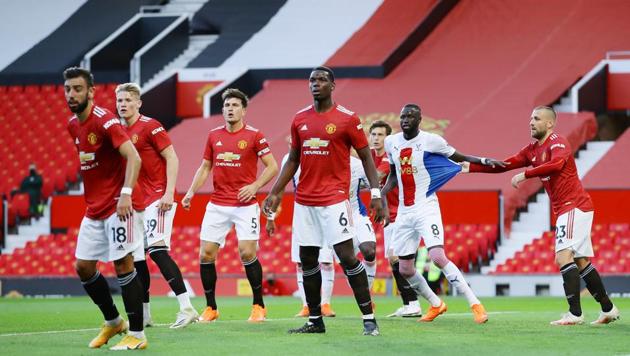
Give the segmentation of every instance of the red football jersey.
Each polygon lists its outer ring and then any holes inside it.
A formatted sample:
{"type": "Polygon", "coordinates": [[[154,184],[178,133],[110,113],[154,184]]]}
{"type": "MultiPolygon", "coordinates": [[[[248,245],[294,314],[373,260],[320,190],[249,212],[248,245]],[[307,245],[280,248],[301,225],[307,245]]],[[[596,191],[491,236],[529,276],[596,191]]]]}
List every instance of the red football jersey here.
{"type": "Polygon", "coordinates": [[[256,178],[258,158],[271,153],[269,146],[263,134],[258,130],[246,124],[242,129],[235,132],[230,132],[223,126],[210,130],[204,154],[204,158],[212,163],[213,184],[214,192],[210,200],[215,204],[225,206],[248,206],[256,203],[255,199],[242,203],[238,199],[238,192],[241,188],[254,182],[256,178]]]}
{"type": "Polygon", "coordinates": [[[350,163],[350,146],[358,150],[366,147],[368,143],[359,118],[356,114],[339,105],[335,105],[332,109],[324,113],[317,113],[312,105],[296,113],[291,126],[292,148],[300,152],[300,175],[295,198],[297,203],[308,206],[329,206],[349,199],[350,163]]]}
{"type": "Polygon", "coordinates": [[[119,119],[108,110],[94,105],[92,111],[86,120],[81,123],[77,117],[73,115],[68,124],[68,130],[77,148],[81,165],[81,175],[83,179],[87,207],[86,216],[91,219],[100,220],[106,219],[115,212],[120,191],[124,184],[125,170],[124,158],[119,154],[118,147],[129,139],[119,119]]]}
{"type": "Polygon", "coordinates": [[[554,214],[561,215],[575,208],[585,211],[594,211],[593,204],[590,197],[583,187],[579,179],[575,162],[569,142],[563,137],[553,132],[542,145],[535,141],[526,146],[517,154],[504,161],[511,162],[506,168],[484,166],[477,164],[470,164],[470,172],[500,172],[528,166],[535,167],[525,171],[526,178],[540,177],[543,185],[550,198],[554,214]]]}
{"type": "MultiPolygon", "coordinates": [[[[390,163],[386,153],[384,153],[379,157],[376,152],[373,148],[371,151],[377,170],[385,175],[380,183],[381,188],[386,183],[390,170],[390,163]]],[[[398,187],[394,187],[386,196],[386,198],[389,211],[389,215],[390,223],[395,221],[397,214],[398,207],[399,201],[399,196],[398,187]]]]}
{"type": "Polygon", "coordinates": [[[137,183],[132,195],[134,209],[139,211],[143,210],[150,204],[163,196],[166,188],[167,179],[166,172],[166,161],[160,154],[163,150],[171,145],[171,141],[166,131],[159,121],[141,115],[137,121],[132,125],[126,128],[127,133],[139,154],[142,160],[142,166],[139,174],[137,183]]]}

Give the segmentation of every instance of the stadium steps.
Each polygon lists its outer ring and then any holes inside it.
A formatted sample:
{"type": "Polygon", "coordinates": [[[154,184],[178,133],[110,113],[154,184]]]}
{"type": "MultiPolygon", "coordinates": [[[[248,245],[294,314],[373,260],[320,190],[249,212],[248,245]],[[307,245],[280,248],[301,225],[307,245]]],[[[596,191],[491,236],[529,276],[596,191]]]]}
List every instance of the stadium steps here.
{"type": "Polygon", "coordinates": [[[49,198],[49,203],[45,205],[42,217],[38,220],[33,219],[32,217],[30,225],[20,225],[18,228],[18,234],[8,234],[5,240],[5,247],[1,250],[1,254],[8,254],[13,253],[14,250],[18,248],[24,248],[29,241],[36,241],[40,235],[50,233],[50,205],[51,201],[49,198]]]}
{"type": "MultiPolygon", "coordinates": [[[[527,245],[540,236],[551,228],[550,215],[550,204],[548,196],[544,191],[536,195],[535,201],[528,203],[526,212],[521,213],[518,221],[514,221],[512,225],[512,230],[509,238],[503,240],[501,246],[491,262],[489,266],[482,267],[481,272],[485,274],[495,272],[497,267],[504,263],[527,245]]],[[[594,141],[586,143],[586,148],[578,151],[576,161],[577,170],[580,178],[584,177],[588,172],[608,151],[614,145],[614,141],[594,141]]]]}
{"type": "Polygon", "coordinates": [[[186,13],[192,14],[196,12],[204,5],[209,1],[207,0],[171,0],[166,4],[161,7],[161,13],[177,13],[181,14],[186,13]]]}
{"type": "Polygon", "coordinates": [[[151,89],[170,77],[180,69],[184,68],[206,48],[206,47],[215,42],[218,37],[217,35],[191,35],[189,38],[189,47],[179,55],[179,56],[169,63],[151,78],[147,82],[143,83],[143,88],[145,92],[151,89]]]}

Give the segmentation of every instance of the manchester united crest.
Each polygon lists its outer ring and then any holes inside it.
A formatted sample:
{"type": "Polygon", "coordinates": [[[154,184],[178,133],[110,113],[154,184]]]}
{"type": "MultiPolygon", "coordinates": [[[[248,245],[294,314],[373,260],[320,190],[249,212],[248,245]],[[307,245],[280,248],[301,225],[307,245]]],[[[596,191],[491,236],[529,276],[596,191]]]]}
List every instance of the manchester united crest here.
{"type": "Polygon", "coordinates": [[[137,134],[133,134],[131,138],[133,144],[136,144],[138,141],[138,136],[137,134]]]}
{"type": "Polygon", "coordinates": [[[238,148],[242,150],[246,148],[248,144],[247,141],[243,140],[240,140],[237,144],[238,148]]]}
{"type": "Polygon", "coordinates": [[[90,144],[95,145],[97,142],[97,135],[94,133],[89,133],[87,137],[87,140],[90,144]]]}
{"type": "Polygon", "coordinates": [[[331,123],[327,125],[326,125],[325,129],[328,134],[333,134],[336,130],[336,125],[335,125],[331,123]]]}

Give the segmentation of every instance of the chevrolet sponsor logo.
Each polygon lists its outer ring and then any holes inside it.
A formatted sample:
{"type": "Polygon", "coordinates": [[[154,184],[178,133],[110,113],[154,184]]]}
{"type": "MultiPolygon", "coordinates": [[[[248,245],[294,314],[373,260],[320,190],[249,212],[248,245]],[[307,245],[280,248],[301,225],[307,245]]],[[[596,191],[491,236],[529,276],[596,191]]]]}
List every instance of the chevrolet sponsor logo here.
{"type": "Polygon", "coordinates": [[[89,162],[94,160],[95,158],[95,153],[93,152],[80,152],[79,155],[80,162],[83,163],[89,162]]]}
{"type": "Polygon", "coordinates": [[[220,160],[227,161],[225,162],[230,162],[236,160],[240,160],[241,155],[239,154],[235,154],[231,152],[225,152],[217,155],[217,159],[220,160]]]}
{"type": "Polygon", "coordinates": [[[307,147],[311,149],[318,149],[322,147],[326,147],[330,144],[328,140],[322,140],[319,138],[312,138],[303,142],[303,147],[307,147]]]}

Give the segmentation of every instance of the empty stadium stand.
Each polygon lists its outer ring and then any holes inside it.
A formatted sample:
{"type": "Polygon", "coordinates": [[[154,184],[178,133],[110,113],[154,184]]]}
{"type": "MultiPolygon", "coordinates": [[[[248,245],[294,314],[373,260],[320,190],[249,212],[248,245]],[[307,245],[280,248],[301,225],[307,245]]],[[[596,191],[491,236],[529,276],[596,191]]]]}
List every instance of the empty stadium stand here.
{"type": "MultiPolygon", "coordinates": [[[[24,249],[17,249],[11,254],[0,255],[0,275],[5,276],[47,275],[58,276],[75,276],[73,266],[78,228],[73,228],[66,234],[49,234],[40,236],[36,241],[28,242],[24,249]]],[[[498,234],[496,225],[474,224],[465,224],[461,225],[445,225],[448,256],[466,272],[488,260],[496,248],[496,243],[498,234]]],[[[270,237],[262,233],[258,255],[265,273],[286,274],[294,274],[295,266],[291,261],[291,226],[281,225],[275,235],[270,237]]],[[[173,227],[171,254],[184,275],[197,274],[199,270],[199,227],[173,227]]],[[[232,230],[227,237],[225,246],[220,251],[217,263],[218,273],[239,274],[243,272],[237,249],[237,240],[232,230]]],[[[377,272],[384,277],[390,276],[390,265],[382,260],[378,263],[377,272]]],[[[112,263],[101,265],[101,271],[107,276],[114,276],[114,268],[112,263]]],[[[383,248],[382,232],[378,233],[377,246],[379,257],[383,248]]],[[[151,274],[159,275],[159,268],[150,260],[149,267],[151,274]]],[[[336,266],[338,273],[343,273],[340,266],[336,266]]]]}
{"type": "MultiPolygon", "coordinates": [[[[0,86],[0,159],[0,194],[10,198],[12,190],[18,189],[23,178],[27,176],[29,164],[34,162],[43,178],[42,198],[46,199],[56,192],[63,192],[67,190],[67,184],[78,182],[79,163],[76,149],[67,132],[67,123],[71,115],[67,107],[61,85],[28,85],[24,86],[0,86]]],[[[15,216],[28,218],[28,197],[17,194],[10,199],[8,224],[15,225],[15,216]],[[26,213],[23,211],[26,204],[26,213]]],[[[115,110],[114,84],[97,84],[95,102],[111,110],[115,110]]]]}
{"type": "MultiPolygon", "coordinates": [[[[630,223],[614,223],[612,224],[594,224],[592,234],[592,239],[595,256],[591,260],[601,274],[618,274],[630,272],[630,223]]],[[[549,231],[526,246],[503,264],[498,266],[494,274],[554,274],[558,272],[558,267],[555,263],[554,258],[555,235],[553,231],[549,231]]]]}

